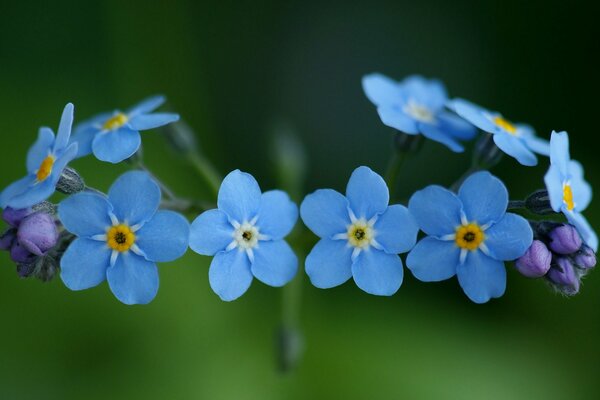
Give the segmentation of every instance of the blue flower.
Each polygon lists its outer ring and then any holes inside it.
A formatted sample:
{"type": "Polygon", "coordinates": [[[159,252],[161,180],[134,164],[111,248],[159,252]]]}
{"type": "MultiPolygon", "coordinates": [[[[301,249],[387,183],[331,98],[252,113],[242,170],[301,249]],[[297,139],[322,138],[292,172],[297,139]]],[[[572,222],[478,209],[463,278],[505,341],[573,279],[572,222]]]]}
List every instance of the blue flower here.
{"type": "Polygon", "coordinates": [[[321,288],[331,288],[342,284],[353,277],[358,287],[370,294],[388,296],[394,294],[401,286],[403,279],[403,267],[401,259],[397,254],[409,251],[415,244],[418,231],[418,226],[406,207],[399,205],[388,206],[389,198],[388,188],[380,176],[367,167],[362,166],[354,171],[348,183],[345,196],[331,189],[321,189],[305,197],[300,210],[303,221],[321,239],[306,258],[306,271],[314,286],[321,288]]]}
{"type": "Polygon", "coordinates": [[[222,182],[218,195],[218,208],[207,211],[198,216],[191,226],[190,247],[196,252],[202,255],[214,256],[209,269],[209,279],[212,290],[223,300],[230,301],[237,299],[247,291],[254,277],[270,286],[280,287],[292,280],[297,271],[298,260],[291,248],[283,238],[293,229],[298,217],[297,207],[284,191],[274,190],[262,193],[257,181],[249,174],[236,170],[228,174],[222,182]]]}
{"type": "Polygon", "coordinates": [[[578,162],[570,159],[568,134],[564,132],[552,132],[550,144],[550,153],[551,165],[545,176],[545,182],[549,195],[551,206],[555,212],[561,212],[566,216],[570,223],[574,225],[582,236],[587,245],[597,252],[598,246],[598,237],[581,212],[585,210],[592,198],[592,188],[584,179],[584,173],[583,166],[578,162]]]}
{"type": "Polygon", "coordinates": [[[73,137],[73,141],[79,144],[78,158],[93,153],[98,160],[114,163],[120,162],[132,156],[139,149],[141,142],[140,131],[160,127],[179,120],[179,115],[171,113],[150,113],[164,103],[165,99],[163,96],[155,96],[144,100],[126,112],[117,110],[111,113],[100,114],[76,126],[73,137]]]}
{"type": "Polygon", "coordinates": [[[515,214],[506,213],[508,202],[508,193],[502,182],[487,171],[474,173],[463,183],[457,195],[442,187],[433,185],[415,193],[410,200],[409,209],[416,219],[420,227],[428,236],[419,241],[407,258],[407,266],[418,280],[428,282],[446,280],[457,274],[459,283],[469,298],[476,303],[485,303],[491,298],[503,296],[506,285],[506,273],[504,261],[517,259],[524,254],[533,241],[533,232],[527,220],[515,214]]]}
{"type": "Polygon", "coordinates": [[[5,188],[0,195],[0,208],[10,207],[16,209],[22,209],[30,207],[47,199],[54,193],[56,185],[59,180],[63,170],[70,161],[74,159],[77,153],[77,144],[69,144],[74,107],[70,102],[64,108],[56,137],[51,129],[47,127],[41,127],[37,140],[28,151],[26,163],[28,175],[5,188]]]}
{"type": "Polygon", "coordinates": [[[364,92],[371,102],[375,104],[380,117],[383,123],[388,126],[410,135],[422,134],[429,139],[442,143],[456,153],[465,150],[458,140],[471,140],[476,134],[476,129],[470,124],[444,109],[448,98],[444,84],[437,80],[428,80],[419,76],[411,76],[399,83],[379,74],[374,73],[363,77],[362,83],[364,92]]]}
{"type": "Polygon", "coordinates": [[[158,211],[161,195],[160,189],[147,173],[139,171],[132,171],[124,174],[117,179],[109,190],[107,197],[95,193],[83,192],[73,195],[60,203],[58,209],[59,218],[66,229],[77,236],[64,254],[61,260],[61,277],[66,286],[72,290],[82,290],[96,286],[106,279],[112,292],[124,304],[146,304],[153,300],[158,291],[159,281],[156,262],[168,262],[180,257],[187,251],[189,234],[189,225],[186,219],[179,214],[171,211],[158,211]]]}
{"type": "Polygon", "coordinates": [[[471,123],[483,131],[493,134],[494,143],[505,153],[516,159],[521,164],[527,166],[532,166],[537,165],[537,158],[534,152],[542,155],[549,156],[550,150],[548,141],[537,137],[534,130],[531,126],[523,124],[514,124],[510,122],[497,112],[490,111],[472,103],[462,99],[456,99],[449,102],[449,107],[454,110],[457,114],[471,123]]]}

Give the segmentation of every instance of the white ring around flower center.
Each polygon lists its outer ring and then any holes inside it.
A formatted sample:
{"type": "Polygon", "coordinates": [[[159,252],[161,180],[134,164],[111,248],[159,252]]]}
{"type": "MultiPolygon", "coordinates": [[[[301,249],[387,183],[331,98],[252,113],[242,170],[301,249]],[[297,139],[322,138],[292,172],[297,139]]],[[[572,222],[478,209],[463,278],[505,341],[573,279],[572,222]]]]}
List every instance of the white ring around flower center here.
{"type": "Polygon", "coordinates": [[[245,249],[251,249],[255,247],[258,243],[260,235],[258,228],[249,222],[245,222],[237,227],[233,232],[233,236],[234,240],[238,247],[245,249]]]}
{"type": "Polygon", "coordinates": [[[431,123],[435,122],[435,117],[433,112],[428,108],[418,103],[412,99],[409,99],[406,105],[404,106],[403,111],[410,116],[415,119],[422,122],[431,123]]]}

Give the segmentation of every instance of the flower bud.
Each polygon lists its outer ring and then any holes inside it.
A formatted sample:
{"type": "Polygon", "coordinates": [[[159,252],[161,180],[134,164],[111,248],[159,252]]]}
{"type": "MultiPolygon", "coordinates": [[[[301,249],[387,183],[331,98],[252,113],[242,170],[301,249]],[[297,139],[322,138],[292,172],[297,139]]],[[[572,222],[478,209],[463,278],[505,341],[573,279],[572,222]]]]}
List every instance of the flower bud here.
{"type": "Polygon", "coordinates": [[[193,130],[185,121],[179,119],[179,122],[166,125],[161,128],[169,144],[177,153],[186,154],[197,152],[198,148],[197,140],[193,130]]]}
{"type": "Polygon", "coordinates": [[[525,207],[531,212],[535,214],[541,215],[545,215],[554,214],[555,212],[552,208],[550,203],[549,196],[547,190],[539,190],[530,194],[525,201],[525,207]]]}
{"type": "Polygon", "coordinates": [[[558,257],[548,272],[547,277],[549,281],[555,284],[558,290],[567,295],[573,295],[577,294],[579,290],[580,282],[573,265],[569,259],[565,257],[558,257]]]}
{"type": "Polygon", "coordinates": [[[498,148],[494,142],[492,133],[479,136],[481,137],[476,141],[473,156],[473,164],[484,169],[488,169],[498,164],[502,158],[503,152],[498,148]]]}
{"type": "Polygon", "coordinates": [[[21,263],[17,264],[17,273],[20,278],[26,278],[30,276],[34,272],[35,268],[35,262],[31,262],[33,263],[21,263]]]}
{"type": "Polygon", "coordinates": [[[523,256],[518,259],[515,263],[516,269],[523,275],[530,278],[539,278],[545,275],[550,268],[552,259],[552,254],[548,249],[544,243],[539,240],[534,240],[532,244],[523,256]]]}
{"type": "Polygon", "coordinates": [[[26,217],[20,224],[17,235],[18,241],[24,248],[35,255],[40,256],[44,254],[56,245],[59,236],[55,221],[50,215],[41,212],[37,212],[26,217]]]}
{"type": "Polygon", "coordinates": [[[20,244],[17,239],[13,244],[10,250],[10,256],[13,261],[17,263],[32,263],[35,259],[35,255],[33,254],[20,244]]]}
{"type": "Polygon", "coordinates": [[[80,192],[85,189],[85,184],[83,180],[74,168],[65,167],[62,172],[59,180],[56,186],[56,190],[62,193],[67,194],[72,194],[80,192]]]}
{"type": "Polygon", "coordinates": [[[14,228],[8,230],[1,235],[0,236],[0,250],[10,250],[16,236],[16,231],[14,228]]]}
{"type": "Polygon", "coordinates": [[[27,215],[31,214],[32,210],[28,208],[24,209],[14,209],[10,207],[6,207],[2,213],[2,217],[7,223],[13,227],[18,227],[21,222],[27,215]]]}
{"type": "Polygon", "coordinates": [[[549,232],[549,248],[556,253],[565,255],[574,253],[579,250],[582,244],[582,240],[578,232],[574,226],[567,224],[563,224],[556,227],[549,232]]]}
{"type": "Polygon", "coordinates": [[[584,245],[578,253],[574,256],[574,261],[577,267],[584,269],[588,269],[593,268],[596,264],[596,256],[593,250],[588,246],[584,245]]]}

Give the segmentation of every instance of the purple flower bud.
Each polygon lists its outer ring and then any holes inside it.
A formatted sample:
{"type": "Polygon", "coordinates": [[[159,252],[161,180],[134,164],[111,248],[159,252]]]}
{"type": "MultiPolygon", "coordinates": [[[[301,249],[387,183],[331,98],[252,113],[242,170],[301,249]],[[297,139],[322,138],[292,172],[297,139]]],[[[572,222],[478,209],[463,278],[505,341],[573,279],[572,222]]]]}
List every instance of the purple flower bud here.
{"type": "Polygon", "coordinates": [[[538,278],[544,276],[550,268],[552,258],[552,254],[548,249],[544,243],[538,240],[534,240],[532,244],[523,256],[518,259],[515,264],[517,270],[523,275],[530,278],[538,278]]]}
{"type": "Polygon", "coordinates": [[[2,217],[7,223],[13,227],[18,227],[22,220],[28,215],[32,213],[32,210],[28,208],[24,209],[15,209],[8,207],[3,210],[2,217]]]}
{"type": "Polygon", "coordinates": [[[30,252],[24,247],[20,245],[18,241],[15,241],[12,246],[10,252],[10,256],[13,261],[17,263],[32,263],[35,259],[35,255],[30,252]]]}
{"type": "Polygon", "coordinates": [[[578,293],[580,284],[579,278],[578,278],[573,265],[569,259],[565,257],[557,257],[553,266],[548,272],[547,277],[551,282],[559,286],[562,293],[569,295],[574,295],[578,293]]]}
{"type": "Polygon", "coordinates": [[[20,244],[33,254],[40,256],[55,246],[57,242],[59,234],[53,217],[45,213],[37,212],[26,217],[21,223],[18,230],[17,237],[20,244]]]}
{"type": "Polygon", "coordinates": [[[14,229],[9,229],[1,235],[0,236],[0,250],[10,250],[16,236],[16,230],[14,229]]]}
{"type": "Polygon", "coordinates": [[[596,264],[596,256],[593,250],[588,246],[584,245],[581,249],[576,255],[574,259],[576,265],[583,269],[588,269],[593,268],[596,264]]]}
{"type": "Polygon", "coordinates": [[[563,224],[553,229],[549,234],[550,242],[549,247],[553,252],[564,255],[571,254],[579,250],[582,244],[582,240],[577,230],[574,226],[567,224],[563,224]]]}

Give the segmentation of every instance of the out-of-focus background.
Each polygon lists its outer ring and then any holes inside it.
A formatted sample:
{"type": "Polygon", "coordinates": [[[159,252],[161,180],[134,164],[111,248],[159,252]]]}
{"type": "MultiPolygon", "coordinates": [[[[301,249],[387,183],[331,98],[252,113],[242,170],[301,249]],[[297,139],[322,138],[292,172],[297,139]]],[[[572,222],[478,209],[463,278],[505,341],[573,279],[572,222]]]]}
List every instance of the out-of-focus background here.
{"type": "MultiPolygon", "coordinates": [[[[361,75],[378,71],[399,79],[414,72],[444,80],[452,96],[461,96],[502,112],[510,119],[530,123],[546,138],[552,129],[570,131],[572,156],[584,163],[589,183],[600,185],[596,115],[597,70],[595,14],[583,6],[561,1],[527,2],[508,0],[495,2],[374,0],[349,2],[256,0],[252,2],[206,1],[125,2],[121,1],[0,1],[0,188],[24,174],[24,157],[42,124],[56,128],[64,103],[74,102],[78,121],[101,111],[128,107],[148,95],[162,92],[170,98],[167,108],[178,111],[195,130],[204,151],[224,173],[236,167],[256,175],[264,190],[276,186],[275,174],[268,156],[271,128],[282,123],[293,128],[306,145],[310,158],[306,193],[322,186],[342,190],[353,168],[365,164],[382,173],[390,153],[392,130],[382,125],[375,110],[362,93],[361,75]]],[[[481,306],[469,302],[455,280],[424,285],[407,272],[402,289],[390,299],[366,295],[351,282],[333,290],[318,290],[303,280],[300,320],[305,340],[305,354],[297,369],[288,375],[276,372],[274,334],[281,320],[282,291],[255,281],[248,293],[233,303],[222,302],[209,289],[207,273],[210,259],[190,252],[181,260],[160,266],[161,290],[151,305],[128,307],[116,301],[105,284],[84,292],[71,292],[57,279],[48,284],[18,278],[6,252],[0,253],[0,400],[9,399],[355,399],[589,399],[598,396],[600,352],[600,272],[590,274],[578,296],[568,299],[555,294],[542,282],[523,279],[510,266],[506,296],[481,306]]],[[[468,167],[469,157],[455,154],[435,143],[427,142],[418,158],[408,161],[400,177],[404,197],[429,183],[450,184],[468,167]]],[[[206,187],[175,153],[167,151],[159,132],[144,132],[145,162],[184,196],[208,197],[206,187]]],[[[543,158],[537,168],[524,168],[508,157],[492,171],[505,180],[514,199],[541,187],[548,160],[543,158]]],[[[90,184],[105,190],[125,167],[105,165],[90,157],[74,164],[90,184]]],[[[593,226],[600,226],[600,208],[593,202],[586,213],[593,226]]]]}

